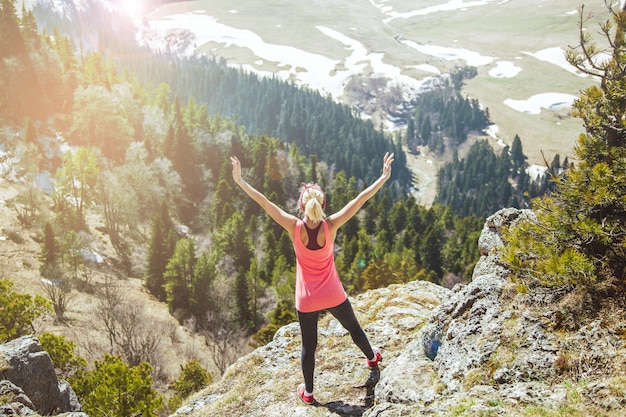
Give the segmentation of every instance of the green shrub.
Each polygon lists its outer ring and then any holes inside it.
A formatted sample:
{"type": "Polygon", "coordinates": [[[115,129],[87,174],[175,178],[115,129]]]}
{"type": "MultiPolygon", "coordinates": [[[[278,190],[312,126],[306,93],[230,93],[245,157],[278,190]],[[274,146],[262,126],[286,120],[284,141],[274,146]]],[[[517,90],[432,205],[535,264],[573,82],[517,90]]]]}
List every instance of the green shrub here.
{"type": "Polygon", "coordinates": [[[95,369],[89,371],[85,370],[80,370],[68,380],[76,393],[83,407],[83,411],[91,417],[120,417],[135,416],[150,417],[157,416],[163,405],[163,399],[153,387],[153,382],[151,376],[152,368],[147,362],[142,362],[138,366],[132,367],[125,363],[118,356],[105,355],[102,361],[95,361],[95,369]]]}
{"type": "MultiPolygon", "coordinates": [[[[600,311],[611,297],[622,297],[626,282],[626,184],[626,109],[623,104],[626,98],[626,11],[614,10],[607,4],[614,19],[614,25],[609,22],[601,27],[604,37],[612,41],[611,59],[592,65],[605,50],[596,45],[591,35],[581,37],[579,47],[567,52],[568,61],[579,70],[603,81],[584,90],[574,104],[573,115],[583,120],[585,133],[581,134],[574,150],[576,163],[563,173],[552,172],[556,189],[552,196],[533,200],[533,208],[536,214],[536,221],[520,222],[503,236],[507,244],[502,253],[502,259],[512,270],[517,278],[532,291],[538,287],[548,288],[550,293],[562,296],[576,294],[568,308],[576,317],[583,308],[600,311]]],[[[581,12],[581,34],[585,22],[581,12]]]]}
{"type": "Polygon", "coordinates": [[[276,332],[283,326],[297,321],[297,319],[292,302],[285,300],[281,300],[273,311],[267,314],[270,322],[263,327],[252,336],[253,341],[252,345],[255,347],[266,345],[267,343],[271,342],[276,332]]]}
{"type": "Polygon", "coordinates": [[[64,336],[60,336],[49,333],[44,333],[38,338],[43,348],[49,355],[56,369],[57,369],[61,372],[61,376],[66,379],[77,372],[86,368],[87,362],[85,358],[75,355],[74,350],[76,346],[71,340],[67,340],[64,336]]]}
{"type": "Polygon", "coordinates": [[[205,387],[212,382],[212,376],[208,371],[203,368],[198,360],[190,360],[183,368],[181,365],[181,373],[178,378],[173,384],[172,387],[175,392],[183,397],[185,397],[205,387]]]}
{"type": "Polygon", "coordinates": [[[33,296],[12,291],[13,283],[7,279],[0,279],[0,342],[12,340],[34,332],[33,321],[41,315],[52,312],[52,305],[50,301],[39,295],[33,296]]]}
{"type": "Polygon", "coordinates": [[[168,406],[170,410],[175,410],[182,404],[182,400],[189,396],[189,395],[199,391],[211,383],[213,379],[211,374],[201,366],[200,362],[196,360],[191,360],[183,367],[181,364],[181,372],[179,376],[173,384],[171,388],[174,390],[175,394],[168,402],[168,406]]]}

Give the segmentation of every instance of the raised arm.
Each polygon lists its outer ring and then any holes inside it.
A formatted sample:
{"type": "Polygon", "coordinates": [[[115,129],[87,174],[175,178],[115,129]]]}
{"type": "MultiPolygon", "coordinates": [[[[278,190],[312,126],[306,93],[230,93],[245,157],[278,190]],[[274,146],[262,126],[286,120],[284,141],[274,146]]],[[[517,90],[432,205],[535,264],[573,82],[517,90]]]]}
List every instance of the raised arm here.
{"type": "Polygon", "coordinates": [[[233,168],[232,174],[234,182],[250,197],[262,207],[270,216],[274,220],[288,232],[293,240],[295,233],[295,226],[298,219],[294,216],[287,213],[269,200],[260,192],[247,183],[241,176],[241,166],[240,162],[236,156],[231,156],[231,161],[233,168]]]}
{"type": "Polygon", "coordinates": [[[342,209],[328,217],[328,222],[333,239],[336,235],[337,229],[351,219],[359,210],[364,204],[368,200],[375,195],[378,191],[390,177],[391,173],[391,166],[394,160],[394,154],[386,153],[383,159],[383,170],[381,175],[376,181],[363,191],[356,197],[345,205],[342,209]]]}

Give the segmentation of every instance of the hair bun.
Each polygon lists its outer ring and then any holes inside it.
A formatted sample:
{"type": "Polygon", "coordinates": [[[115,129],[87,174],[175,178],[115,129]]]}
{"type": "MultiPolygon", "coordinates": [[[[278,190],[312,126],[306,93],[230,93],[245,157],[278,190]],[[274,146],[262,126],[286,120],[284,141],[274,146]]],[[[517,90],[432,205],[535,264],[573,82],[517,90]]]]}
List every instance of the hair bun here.
{"type": "Polygon", "coordinates": [[[303,199],[304,195],[309,189],[313,189],[318,191],[321,193],[323,197],[323,201],[321,203],[322,209],[325,209],[326,205],[326,198],[325,193],[324,193],[319,185],[315,183],[302,183],[302,186],[299,199],[299,204],[301,212],[304,212],[304,208],[303,199]]]}

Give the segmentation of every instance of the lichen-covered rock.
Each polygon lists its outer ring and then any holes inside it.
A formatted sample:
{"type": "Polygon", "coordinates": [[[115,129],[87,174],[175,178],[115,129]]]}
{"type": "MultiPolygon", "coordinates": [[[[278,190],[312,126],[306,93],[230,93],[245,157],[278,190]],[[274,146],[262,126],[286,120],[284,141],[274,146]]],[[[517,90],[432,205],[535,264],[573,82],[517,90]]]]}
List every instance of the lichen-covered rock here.
{"type": "MultiPolygon", "coordinates": [[[[449,391],[459,391],[464,383],[472,386],[472,374],[490,362],[493,369],[492,378],[502,384],[553,378],[556,373],[553,365],[560,347],[555,337],[543,328],[540,320],[528,311],[521,313],[513,309],[508,299],[503,302],[503,291],[510,282],[508,270],[498,261],[497,249],[504,244],[500,236],[502,229],[510,227],[520,220],[534,220],[534,215],[530,210],[503,209],[486,219],[479,241],[480,251],[482,255],[475,268],[472,281],[466,285],[459,285],[454,288],[449,298],[434,311],[424,331],[424,335],[439,334],[441,344],[434,359],[441,381],[449,391]],[[502,358],[503,340],[507,332],[520,341],[511,357],[502,358]],[[516,324],[515,330],[508,329],[516,324]]],[[[433,355],[425,343],[424,347],[426,354],[433,355]]]]}
{"type": "Polygon", "coordinates": [[[23,390],[8,380],[2,380],[0,383],[0,399],[4,399],[0,403],[0,416],[8,415],[25,416],[36,415],[34,409],[35,407],[23,390]]]}
{"type": "Polygon", "coordinates": [[[459,390],[464,379],[472,369],[482,366],[493,355],[500,344],[500,337],[504,321],[510,317],[510,313],[503,309],[499,300],[506,281],[494,274],[479,276],[467,286],[460,287],[440,306],[435,310],[425,332],[442,325],[444,333],[442,343],[434,360],[441,381],[449,390],[459,390]]]}

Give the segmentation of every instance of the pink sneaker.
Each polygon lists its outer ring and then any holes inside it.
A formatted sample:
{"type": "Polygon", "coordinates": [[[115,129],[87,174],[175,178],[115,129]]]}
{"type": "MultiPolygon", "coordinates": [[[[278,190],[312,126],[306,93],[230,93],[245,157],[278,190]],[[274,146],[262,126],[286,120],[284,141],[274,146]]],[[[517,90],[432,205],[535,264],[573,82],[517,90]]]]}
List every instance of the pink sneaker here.
{"type": "Polygon", "coordinates": [[[372,360],[368,359],[367,360],[367,366],[371,369],[377,367],[380,361],[381,363],[382,359],[382,356],[378,348],[374,347],[372,349],[374,353],[374,357],[372,360]]]}
{"type": "Polygon", "coordinates": [[[308,395],[305,388],[305,384],[300,384],[297,388],[297,392],[303,402],[310,405],[315,403],[315,398],[314,400],[313,394],[308,395]]]}

